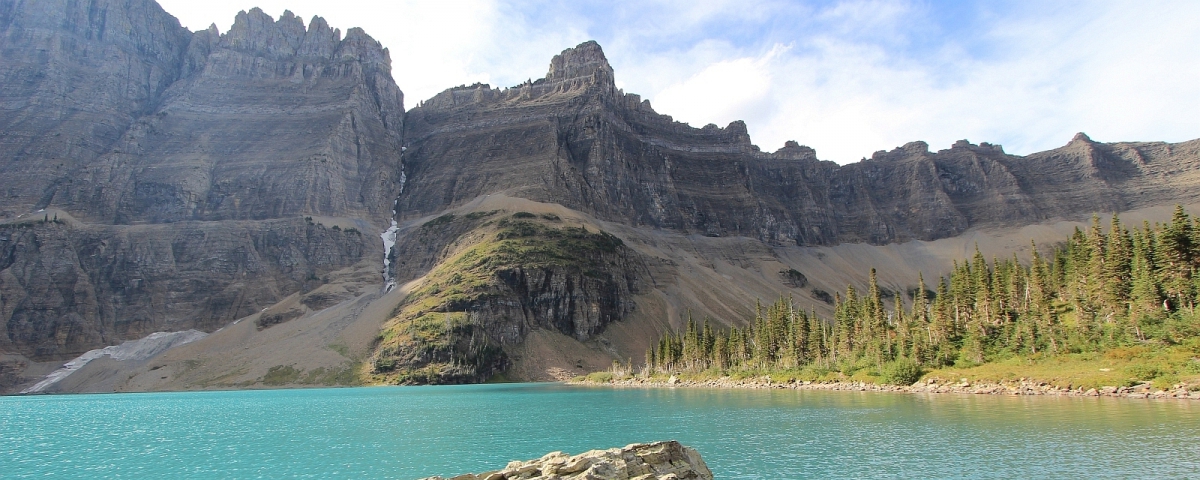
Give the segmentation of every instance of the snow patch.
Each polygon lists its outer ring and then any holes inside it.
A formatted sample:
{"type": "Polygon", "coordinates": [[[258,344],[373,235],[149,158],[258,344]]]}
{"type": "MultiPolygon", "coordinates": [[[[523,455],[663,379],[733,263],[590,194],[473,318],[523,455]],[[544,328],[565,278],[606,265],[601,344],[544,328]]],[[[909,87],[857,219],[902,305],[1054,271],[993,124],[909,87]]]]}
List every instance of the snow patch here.
{"type": "Polygon", "coordinates": [[[61,367],[47,375],[41,382],[19,392],[23,394],[40,392],[67,377],[84,366],[91,361],[107,355],[116,360],[147,360],[173,347],[193,342],[207,336],[207,334],[197,330],[188,330],[177,332],[159,332],[153,333],[141,339],[128,341],[116,346],[110,346],[89,351],[78,357],[66,363],[61,367]]]}
{"type": "Polygon", "coordinates": [[[380,235],[384,245],[384,259],[383,257],[384,268],[385,292],[389,291],[396,286],[396,282],[390,268],[390,263],[388,259],[395,244],[398,230],[398,226],[396,221],[392,220],[389,228],[380,235]]]}
{"type": "MultiPolygon", "coordinates": [[[[395,219],[399,200],[398,198],[393,201],[393,208],[391,214],[391,226],[380,235],[384,245],[384,282],[385,280],[384,293],[388,292],[396,286],[396,282],[393,273],[390,268],[389,257],[395,244],[398,231],[398,225],[395,219]]],[[[406,175],[403,171],[403,165],[402,167],[399,181],[400,185],[398,193],[402,194],[406,183],[406,175]]]]}

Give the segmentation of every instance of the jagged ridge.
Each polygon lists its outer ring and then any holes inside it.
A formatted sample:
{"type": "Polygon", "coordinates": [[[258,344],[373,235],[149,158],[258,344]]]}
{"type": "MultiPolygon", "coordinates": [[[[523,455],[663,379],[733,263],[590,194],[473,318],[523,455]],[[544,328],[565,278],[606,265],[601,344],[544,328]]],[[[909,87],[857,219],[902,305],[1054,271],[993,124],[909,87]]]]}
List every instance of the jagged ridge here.
{"type": "Polygon", "coordinates": [[[405,138],[412,148],[406,163],[410,179],[431,188],[406,190],[399,200],[401,215],[420,215],[463,203],[482,194],[503,191],[592,213],[608,220],[720,236],[747,236],[778,244],[827,245],[845,242],[885,243],[951,237],[977,225],[1003,226],[1195,199],[1200,177],[1200,142],[1100,144],[1080,136],[1063,148],[1023,157],[1006,154],[1000,146],[959,141],[949,149],[930,153],[925,142],[914,142],[845,167],[818,160],[813,150],[791,141],[775,153],[760,152],[751,142],[743,122],[694,128],[656,113],[646,101],[616,89],[608,65],[598,45],[590,41],[555,57],[546,78],[503,90],[480,84],[447,90],[409,112],[405,138]]]}

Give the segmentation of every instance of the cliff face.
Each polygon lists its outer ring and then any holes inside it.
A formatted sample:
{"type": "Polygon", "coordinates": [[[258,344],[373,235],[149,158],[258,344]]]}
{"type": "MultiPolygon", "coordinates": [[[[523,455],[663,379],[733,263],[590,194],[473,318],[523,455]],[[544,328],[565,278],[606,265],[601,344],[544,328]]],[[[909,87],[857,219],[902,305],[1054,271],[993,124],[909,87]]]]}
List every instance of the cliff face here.
{"type": "Polygon", "coordinates": [[[313,289],[329,272],[360,261],[366,252],[379,252],[378,247],[365,249],[361,233],[306,224],[303,220],[279,220],[263,222],[210,222],[167,225],[117,226],[89,226],[39,221],[0,226],[0,314],[0,349],[21,352],[35,358],[58,358],[144,336],[157,331],[176,331],[194,328],[211,331],[236,319],[253,314],[293,292],[313,289]]]}
{"type": "Polygon", "coordinates": [[[383,258],[376,232],[390,220],[393,200],[405,181],[400,161],[404,109],[402,94],[391,78],[389,52],[358,28],[342,34],[315,16],[307,26],[289,12],[275,20],[258,9],[239,13],[231,30],[219,36],[215,28],[192,33],[151,0],[43,1],[0,0],[0,145],[0,332],[0,348],[39,359],[63,358],[159,330],[212,329],[259,310],[296,291],[306,290],[328,272],[383,258]],[[330,229],[304,216],[331,217],[354,232],[330,229]],[[65,221],[53,222],[45,212],[63,213],[65,221]]]}
{"type": "Polygon", "coordinates": [[[78,2],[8,2],[0,58],[4,61],[0,155],[6,215],[54,206],[68,209],[76,216],[95,222],[120,223],[267,218],[301,214],[343,215],[351,212],[381,220],[387,217],[401,178],[398,153],[403,114],[402,95],[391,79],[387,51],[359,29],[351,29],[344,39],[317,17],[306,30],[301,20],[287,13],[277,21],[257,9],[239,14],[232,30],[218,37],[215,28],[190,34],[153,2],[110,0],[83,5],[78,2]]]}
{"type": "Polygon", "coordinates": [[[958,142],[949,149],[930,153],[925,142],[914,142],[846,167],[818,160],[813,150],[791,142],[772,154],[751,145],[744,123],[693,128],[653,111],[648,103],[614,88],[612,71],[598,45],[589,41],[556,57],[546,78],[503,90],[477,85],[447,90],[409,112],[406,129],[408,175],[413,182],[432,187],[406,190],[399,199],[401,215],[423,215],[485,194],[502,191],[540,201],[558,203],[614,221],[719,236],[749,236],[776,244],[825,245],[847,242],[883,243],[954,236],[975,225],[1007,226],[1090,212],[1124,210],[1163,202],[1195,200],[1200,182],[1200,142],[1098,144],[1081,135],[1063,148],[1024,157],[1006,155],[999,146],[958,142]]]}

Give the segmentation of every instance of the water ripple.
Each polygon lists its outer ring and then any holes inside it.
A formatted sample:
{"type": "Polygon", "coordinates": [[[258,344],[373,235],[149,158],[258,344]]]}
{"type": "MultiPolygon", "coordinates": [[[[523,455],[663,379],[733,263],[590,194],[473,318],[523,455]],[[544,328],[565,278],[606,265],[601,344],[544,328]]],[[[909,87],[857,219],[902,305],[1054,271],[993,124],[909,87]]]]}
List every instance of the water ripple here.
{"type": "Polygon", "coordinates": [[[495,469],[510,460],[534,458],[556,449],[572,453],[660,439],[677,439],[698,449],[720,479],[786,478],[937,477],[945,478],[1191,476],[1200,470],[1200,408],[1189,402],[1111,399],[882,394],[853,392],[668,389],[607,389],[541,384],[440,387],[413,387],[12,397],[0,397],[0,476],[7,478],[60,477],[284,478],[410,478],[495,469]]]}

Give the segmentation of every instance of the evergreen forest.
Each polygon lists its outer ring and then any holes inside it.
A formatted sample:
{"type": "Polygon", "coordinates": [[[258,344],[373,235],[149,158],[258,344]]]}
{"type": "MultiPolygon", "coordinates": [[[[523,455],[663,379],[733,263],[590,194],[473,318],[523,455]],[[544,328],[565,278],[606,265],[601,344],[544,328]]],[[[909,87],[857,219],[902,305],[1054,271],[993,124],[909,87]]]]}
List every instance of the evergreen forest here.
{"type": "MultiPolygon", "coordinates": [[[[1196,347],[1200,324],[1196,311],[1200,290],[1200,219],[1193,219],[1178,205],[1169,224],[1126,226],[1114,215],[1106,229],[1097,216],[1086,230],[1078,228],[1065,242],[1041,252],[1034,244],[1029,258],[986,259],[977,249],[972,259],[956,262],[948,275],[929,284],[920,274],[908,291],[896,293],[879,288],[873,268],[865,292],[850,286],[835,296],[833,318],[821,318],[783,295],[768,305],[757,304],[754,318],[743,328],[717,329],[709,319],[697,323],[689,314],[683,331],[661,337],[646,353],[647,373],[700,372],[769,372],[806,370],[849,373],[870,368],[885,383],[912,384],[924,371],[946,367],[966,368],[1008,358],[1040,358],[1083,353],[1100,354],[1118,349],[1167,347],[1184,344],[1196,347]]],[[[1142,373],[1148,379],[1171,372],[1142,373]]]]}

